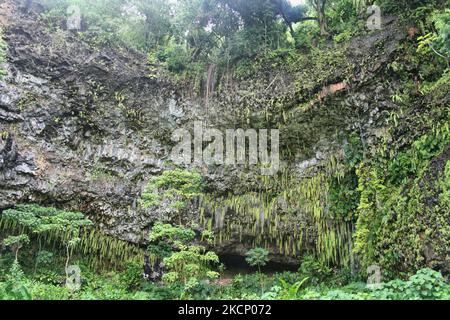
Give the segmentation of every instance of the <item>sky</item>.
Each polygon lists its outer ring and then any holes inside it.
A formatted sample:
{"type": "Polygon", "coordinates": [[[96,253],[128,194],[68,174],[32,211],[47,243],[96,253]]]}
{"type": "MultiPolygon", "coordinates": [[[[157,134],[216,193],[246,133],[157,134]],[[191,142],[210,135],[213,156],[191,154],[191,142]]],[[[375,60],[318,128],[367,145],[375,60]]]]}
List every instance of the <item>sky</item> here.
{"type": "Polygon", "coordinates": [[[289,1],[292,5],[296,5],[303,4],[307,1],[305,0],[289,0],[289,1]]]}

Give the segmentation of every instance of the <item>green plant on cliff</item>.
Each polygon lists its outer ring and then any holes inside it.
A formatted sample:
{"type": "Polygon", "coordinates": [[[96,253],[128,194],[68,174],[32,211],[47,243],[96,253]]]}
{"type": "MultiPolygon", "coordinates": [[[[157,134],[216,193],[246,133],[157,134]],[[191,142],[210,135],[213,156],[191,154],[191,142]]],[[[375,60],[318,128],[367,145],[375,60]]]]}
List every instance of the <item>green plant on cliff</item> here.
{"type": "Polygon", "coordinates": [[[447,178],[445,171],[439,172],[432,160],[441,155],[450,142],[448,124],[435,129],[414,142],[410,149],[400,153],[391,159],[380,159],[362,164],[357,172],[359,177],[359,189],[361,193],[355,237],[356,241],[355,250],[360,256],[363,266],[378,264],[388,271],[396,273],[409,270],[417,270],[431,262],[430,252],[439,253],[444,257],[449,244],[450,226],[448,220],[448,204],[442,203],[447,198],[446,191],[447,178]],[[434,175],[442,175],[442,180],[433,180],[434,175]],[[441,226],[436,228],[436,222],[441,226]]]}
{"type": "Polygon", "coordinates": [[[151,179],[141,197],[140,203],[145,209],[159,204],[164,200],[169,201],[170,207],[175,209],[179,212],[186,208],[189,201],[201,195],[203,188],[203,181],[201,175],[197,172],[178,169],[164,171],[162,175],[151,179]]]}
{"type": "Polygon", "coordinates": [[[436,12],[431,16],[430,20],[430,24],[434,25],[434,31],[426,34],[418,38],[419,43],[418,48],[418,53],[424,53],[431,52],[436,55],[440,58],[447,62],[447,65],[449,65],[450,57],[450,9],[446,9],[445,11],[441,12],[436,12]]]}

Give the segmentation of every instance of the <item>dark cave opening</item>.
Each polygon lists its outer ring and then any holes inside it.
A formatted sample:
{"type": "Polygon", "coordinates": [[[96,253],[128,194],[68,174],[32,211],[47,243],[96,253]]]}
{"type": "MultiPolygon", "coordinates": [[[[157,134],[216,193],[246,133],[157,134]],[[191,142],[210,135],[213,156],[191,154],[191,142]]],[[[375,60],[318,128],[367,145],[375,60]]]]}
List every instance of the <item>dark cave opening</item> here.
{"type": "MultiPolygon", "coordinates": [[[[258,271],[257,267],[250,267],[245,260],[245,256],[234,254],[221,254],[220,257],[220,261],[224,264],[225,268],[223,273],[223,277],[234,277],[235,275],[242,274],[240,275],[250,274],[258,271]]],[[[266,274],[272,274],[285,272],[287,271],[294,272],[298,271],[299,266],[294,264],[288,264],[269,260],[266,266],[262,267],[261,271],[266,274]]]]}

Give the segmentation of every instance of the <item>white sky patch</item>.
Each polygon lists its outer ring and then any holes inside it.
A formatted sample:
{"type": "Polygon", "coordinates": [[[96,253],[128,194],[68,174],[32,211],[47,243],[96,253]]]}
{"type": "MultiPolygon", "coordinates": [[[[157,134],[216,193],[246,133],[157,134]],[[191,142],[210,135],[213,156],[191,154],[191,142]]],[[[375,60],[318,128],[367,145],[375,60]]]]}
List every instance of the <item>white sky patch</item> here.
{"type": "Polygon", "coordinates": [[[304,4],[306,3],[306,0],[287,0],[294,6],[304,4]]]}
{"type": "Polygon", "coordinates": [[[136,6],[132,4],[128,3],[127,3],[122,6],[122,15],[125,16],[129,17],[136,20],[144,21],[146,20],[146,16],[140,12],[136,6]]]}

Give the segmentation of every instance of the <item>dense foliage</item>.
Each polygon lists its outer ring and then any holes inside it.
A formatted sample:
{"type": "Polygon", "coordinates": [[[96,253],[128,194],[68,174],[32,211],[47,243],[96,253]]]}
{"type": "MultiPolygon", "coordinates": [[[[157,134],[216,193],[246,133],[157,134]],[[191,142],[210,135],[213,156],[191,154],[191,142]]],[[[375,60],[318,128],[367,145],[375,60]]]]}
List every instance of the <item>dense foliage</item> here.
{"type": "MultiPolygon", "coordinates": [[[[366,6],[375,3],[387,14],[392,14],[411,26],[409,37],[400,44],[395,55],[379,77],[392,89],[390,101],[394,107],[369,148],[361,124],[351,132],[341,132],[344,149],[316,172],[306,172],[307,177],[299,182],[288,170],[271,179],[250,182],[251,192],[238,185],[232,195],[208,195],[202,175],[198,172],[174,168],[150,178],[141,196],[138,209],[151,213],[157,206],[166,209],[168,215],[151,224],[144,234],[146,249],[110,237],[95,229],[96,217],[86,217],[83,213],[33,205],[20,205],[0,213],[0,299],[330,299],[450,299],[448,252],[450,247],[450,148],[450,116],[446,98],[450,84],[449,59],[450,12],[443,1],[377,0],[312,0],[297,8],[284,0],[226,0],[130,1],[44,0],[45,10],[39,17],[50,30],[60,30],[73,11],[66,10],[72,5],[81,9],[81,32],[70,31],[93,46],[116,46],[142,52],[147,59],[149,78],[167,77],[192,83],[211,82],[211,74],[217,72],[217,78],[231,76],[238,80],[279,69],[297,75],[294,86],[299,92],[292,107],[276,100],[254,124],[275,124],[286,132],[285,157],[291,160],[311,147],[295,134],[309,127],[299,127],[293,114],[313,108],[321,89],[325,84],[352,78],[354,69],[346,56],[348,42],[365,32],[366,6]],[[241,213],[254,218],[246,236],[255,235],[246,257],[250,273],[226,277],[218,254],[214,253],[214,245],[227,237],[242,237],[243,226],[238,223],[218,232],[222,208],[216,202],[220,202],[237,216],[241,213]],[[274,251],[298,259],[299,271],[271,274],[263,272],[274,251]],[[81,289],[73,290],[64,285],[69,275],[69,263],[81,269],[81,289]],[[143,262],[162,266],[163,274],[155,283],[142,276],[143,262]],[[383,270],[382,282],[375,287],[367,286],[368,271],[374,264],[383,270]],[[203,207],[198,221],[191,216],[196,201],[213,208],[217,217],[206,216],[203,207]],[[285,234],[282,224],[299,226],[293,234],[285,234]],[[289,221],[301,209],[307,218],[289,221]],[[281,207],[281,214],[265,214],[275,207],[281,207]],[[314,243],[304,243],[309,233],[316,237],[314,243]]],[[[3,74],[6,46],[0,38],[0,78],[3,74]]],[[[244,123],[249,124],[254,111],[247,107],[240,111],[244,123]]]]}
{"type": "Polygon", "coordinates": [[[153,178],[148,184],[141,198],[141,205],[146,208],[160,204],[164,201],[168,201],[170,203],[170,207],[180,211],[186,208],[189,201],[200,195],[203,187],[203,183],[201,175],[196,172],[191,172],[184,170],[176,169],[174,170],[167,170],[160,176],[153,178]]]}
{"type": "Polygon", "coordinates": [[[341,282],[345,277],[338,275],[326,282],[316,285],[308,283],[308,278],[301,273],[285,273],[275,274],[271,276],[263,275],[266,288],[265,292],[261,294],[260,283],[260,277],[256,275],[238,275],[228,284],[212,283],[207,281],[199,282],[189,282],[185,285],[176,282],[168,284],[152,284],[141,280],[136,283],[130,282],[130,273],[138,271],[130,267],[129,270],[117,273],[100,274],[92,272],[89,268],[82,266],[82,285],[80,290],[74,292],[49,279],[39,278],[28,273],[24,273],[19,264],[12,262],[12,266],[0,283],[0,299],[26,300],[30,299],[39,300],[63,300],[76,299],[89,300],[93,299],[106,300],[166,300],[183,298],[188,299],[255,299],[304,300],[313,299],[336,300],[376,300],[395,299],[406,300],[429,299],[442,299],[446,300],[450,298],[450,287],[440,273],[427,269],[423,269],[405,281],[398,279],[384,283],[375,289],[368,289],[365,283],[359,282],[341,282]]]}
{"type": "MultiPolygon", "coordinates": [[[[161,279],[166,283],[175,283],[179,281],[184,284],[186,291],[197,286],[200,281],[207,279],[213,280],[219,277],[219,273],[213,271],[214,266],[218,267],[219,263],[219,258],[213,251],[207,251],[205,247],[193,244],[196,235],[193,230],[182,227],[176,227],[166,224],[157,223],[152,229],[149,237],[150,245],[149,250],[155,259],[162,259],[167,270],[161,279]]],[[[212,243],[211,234],[205,231],[202,235],[202,239],[207,242],[212,243]]]]}
{"type": "Polygon", "coordinates": [[[59,1],[45,0],[44,3],[49,10],[41,18],[53,27],[61,26],[63,16],[70,16],[66,9],[74,5],[80,8],[83,19],[83,32],[79,35],[95,44],[117,43],[148,53],[150,67],[160,65],[177,74],[186,74],[190,77],[202,74],[214,64],[222,73],[230,73],[235,66],[248,64],[257,57],[280,53],[302,47],[310,47],[312,42],[320,40],[320,35],[332,35],[339,41],[347,39],[364,27],[357,19],[362,1],[345,0],[335,1],[310,1],[310,5],[292,6],[288,0],[186,0],[171,2],[157,0],[151,2],[139,0],[125,1],[121,0],[107,1],[69,0],[59,1]],[[351,31],[356,22],[359,27],[351,31]]]}
{"type": "MultiPolygon", "coordinates": [[[[81,299],[85,300],[96,299],[115,300],[124,299],[143,300],[156,299],[280,299],[284,300],[313,299],[325,299],[329,300],[354,299],[448,299],[450,295],[450,286],[439,272],[428,269],[420,270],[406,281],[398,279],[383,283],[372,289],[344,270],[334,271],[320,263],[312,256],[305,256],[297,273],[287,272],[268,275],[261,272],[254,274],[237,275],[232,279],[223,279],[220,273],[222,269],[218,255],[194,243],[198,236],[211,243],[212,235],[206,231],[201,235],[192,229],[167,224],[157,223],[150,231],[148,253],[155,259],[164,260],[166,270],[161,283],[152,283],[142,277],[140,265],[130,260],[124,268],[106,273],[89,263],[88,255],[75,256],[75,262],[80,268],[81,287],[77,290],[61,285],[67,276],[63,271],[68,268],[64,251],[54,246],[40,249],[36,256],[32,243],[22,248],[23,254],[17,257],[17,250],[2,253],[0,263],[0,299],[27,300],[81,299]]],[[[20,221],[35,221],[32,225],[38,226],[36,218],[46,213],[50,216],[68,214],[55,209],[32,206],[22,206],[15,210],[10,210],[6,213],[7,219],[32,218],[20,221]]],[[[255,248],[247,253],[247,261],[250,265],[262,268],[268,261],[268,252],[261,248],[255,248]]],[[[26,234],[4,238],[3,244],[8,247],[20,244],[22,246],[31,240],[26,234]]]]}

